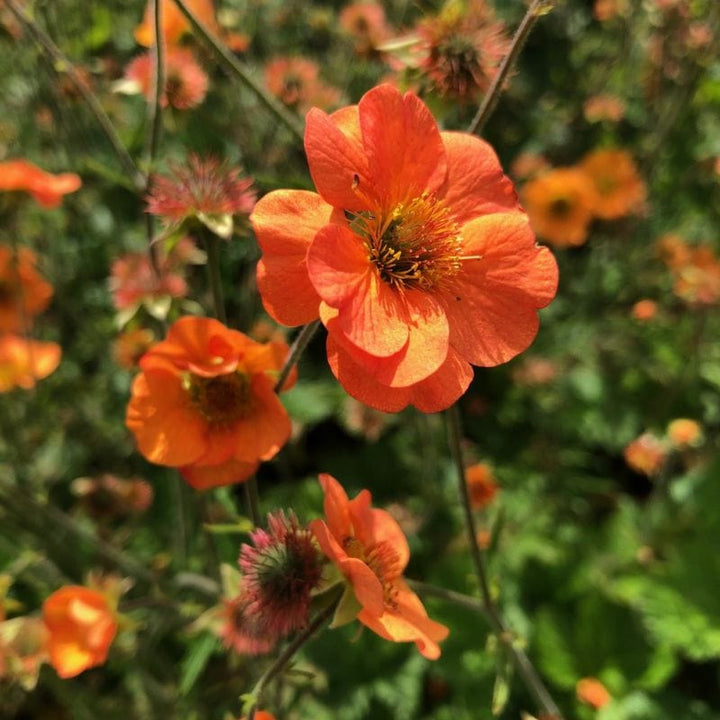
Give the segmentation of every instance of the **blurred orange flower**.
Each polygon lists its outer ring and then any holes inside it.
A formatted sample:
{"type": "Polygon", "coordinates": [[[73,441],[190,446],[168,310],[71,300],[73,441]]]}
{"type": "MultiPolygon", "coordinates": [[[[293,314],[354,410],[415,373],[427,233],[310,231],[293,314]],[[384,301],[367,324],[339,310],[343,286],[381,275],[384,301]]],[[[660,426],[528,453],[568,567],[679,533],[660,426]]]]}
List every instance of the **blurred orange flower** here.
{"type": "Polygon", "coordinates": [[[637,320],[644,322],[651,320],[657,315],[658,310],[658,306],[655,301],[648,299],[642,299],[634,304],[631,311],[632,317],[637,320]]]}
{"type": "Polygon", "coordinates": [[[720,299],[720,262],[711,247],[702,245],[687,249],[688,255],[684,263],[675,265],[672,269],[675,277],[673,290],[676,295],[691,305],[715,305],[720,299]]]}
{"type": "MultiPolygon", "coordinates": [[[[266,711],[260,710],[255,711],[254,720],[276,720],[274,716],[270,713],[266,711]]],[[[247,717],[244,717],[239,720],[247,720],[247,717]]]]}
{"type": "Polygon", "coordinates": [[[600,681],[595,678],[590,677],[588,678],[583,678],[576,683],[576,694],[579,701],[596,709],[602,708],[610,702],[611,697],[607,689],[600,681]]]}
{"type": "Polygon", "coordinates": [[[621,120],[625,113],[626,109],[625,105],[620,99],[615,96],[607,94],[601,94],[590,97],[584,104],[583,109],[586,120],[590,122],[608,121],[615,122],[621,120]]]}
{"type": "Polygon", "coordinates": [[[586,173],[577,168],[567,167],[551,170],[528,182],[523,188],[522,198],[533,228],[537,234],[556,247],[578,246],[585,242],[593,213],[594,190],[591,182],[586,173]]]}
{"type": "Polygon", "coordinates": [[[115,340],[113,346],[113,356],[118,365],[126,369],[132,369],[137,367],[138,362],[144,353],[151,347],[155,340],[155,336],[151,330],[143,328],[139,328],[121,333],[115,340]]]}
{"type": "Polygon", "coordinates": [[[698,445],[702,442],[703,436],[703,432],[700,425],[697,421],[687,418],[677,418],[669,423],[667,430],[667,435],[671,442],[677,447],[681,448],[698,445]]]}
{"type": "MultiPolygon", "coordinates": [[[[161,35],[166,44],[171,46],[177,43],[184,34],[191,31],[191,26],[173,0],[161,0],[161,35]]],[[[214,4],[212,0],[186,0],[186,4],[189,9],[206,28],[216,33],[220,31],[219,27],[216,21],[214,4]]],[[[153,3],[148,1],[142,23],[135,29],[135,38],[138,44],[151,48],[155,41],[153,3]]]]}
{"type": "Polygon", "coordinates": [[[426,106],[413,93],[402,94],[387,84],[368,91],[358,104],[329,115],[313,108],[307,115],[305,145],[311,173],[319,194],[300,191],[274,191],[259,201],[251,217],[263,255],[258,267],[258,284],[267,313],[283,324],[298,325],[320,317],[328,332],[327,352],[331,369],[349,394],[375,408],[393,413],[411,403],[427,413],[445,409],[463,393],[473,377],[470,363],[490,367],[507,361],[528,347],[538,329],[537,309],[548,304],[557,290],[557,265],[548,249],[537,246],[526,216],[519,208],[513,187],[488,143],[465,133],[441,133],[426,106]]]}
{"type": "Polygon", "coordinates": [[[64,195],[74,192],[80,188],[82,184],[81,178],[73,173],[65,173],[54,175],[44,171],[32,163],[22,159],[0,162],[0,191],[23,191],[28,193],[42,206],[48,208],[55,208],[60,204],[64,195]]]}
{"type": "Polygon", "coordinates": [[[27,616],[21,616],[6,620],[0,621],[0,680],[19,683],[25,691],[29,691],[35,688],[40,670],[42,664],[48,660],[48,632],[43,621],[39,617],[27,616]]]}
{"type": "Polygon", "coordinates": [[[140,361],[141,372],[134,380],[125,423],[134,434],[140,451],[150,462],[179,468],[186,480],[197,490],[240,482],[251,476],[261,461],[271,459],[289,438],[291,427],[289,417],[274,391],[274,379],[288,352],[287,345],[275,341],[263,345],[211,318],[185,317],[173,323],[166,339],[149,350],[140,361]]]}
{"type": "Polygon", "coordinates": [[[673,233],[669,233],[662,236],[656,243],[657,251],[660,257],[667,266],[671,268],[678,268],[690,262],[691,256],[691,251],[682,237],[673,233]]]}
{"type": "Polygon", "coordinates": [[[327,109],[336,106],[340,99],[340,92],[322,81],[319,77],[319,68],[316,62],[300,57],[279,57],[269,62],[265,69],[265,80],[268,90],[286,105],[294,109],[301,114],[305,114],[312,106],[327,109]]]}
{"type": "Polygon", "coordinates": [[[28,248],[19,247],[16,254],[10,246],[0,244],[0,332],[14,332],[28,330],[34,317],[46,309],[53,295],[53,288],[40,274],[36,268],[36,254],[28,248]]]}
{"type": "Polygon", "coordinates": [[[371,494],[366,489],[350,501],[342,486],[330,475],[322,474],[319,479],[325,494],[324,507],[326,520],[314,520],[310,526],[323,552],[338,568],[346,578],[362,608],[356,616],[360,622],[385,639],[397,642],[414,642],[422,655],[429,659],[437,659],[440,655],[439,642],[448,637],[448,628],[430,619],[418,597],[410,590],[402,576],[409,559],[409,550],[406,538],[398,524],[387,511],[371,508],[371,494]]]}
{"type": "Polygon", "coordinates": [[[657,473],[661,468],[667,455],[667,449],[661,440],[653,434],[649,432],[645,432],[629,444],[624,450],[624,457],[629,467],[641,474],[651,477],[657,473]]]}
{"type": "Polygon", "coordinates": [[[378,47],[389,37],[390,31],[387,24],[385,12],[383,6],[376,2],[354,2],[344,7],[339,16],[339,24],[343,30],[355,39],[355,52],[363,56],[371,56],[378,52],[378,47]]]}
{"type": "Polygon", "coordinates": [[[472,507],[475,509],[481,509],[486,507],[491,504],[499,489],[491,468],[487,463],[475,463],[464,470],[472,507]]]}
{"type": "Polygon", "coordinates": [[[0,393],[7,392],[16,387],[30,389],[35,386],[37,380],[43,379],[51,374],[59,364],[62,353],[60,346],[52,342],[42,342],[28,339],[21,336],[7,334],[0,336],[0,393]]]}
{"type": "Polygon", "coordinates": [[[597,150],[586,155],[579,165],[592,182],[593,191],[592,210],[593,214],[602,219],[616,219],[637,210],[645,199],[645,186],[638,173],[637,168],[631,156],[623,150],[597,150]]]}
{"type": "Polygon", "coordinates": [[[64,586],[48,597],[43,604],[43,620],[48,631],[48,647],[50,662],[61,678],[74,677],[87,669],[104,663],[118,626],[114,612],[103,594],[82,586],[64,586]]]}

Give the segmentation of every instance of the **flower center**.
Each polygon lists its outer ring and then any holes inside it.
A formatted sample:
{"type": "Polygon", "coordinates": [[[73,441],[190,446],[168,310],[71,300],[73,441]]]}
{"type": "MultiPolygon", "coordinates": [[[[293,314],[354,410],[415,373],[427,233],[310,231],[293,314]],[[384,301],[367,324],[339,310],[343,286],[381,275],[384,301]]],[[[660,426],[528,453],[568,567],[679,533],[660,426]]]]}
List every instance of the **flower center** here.
{"type": "Polygon", "coordinates": [[[211,426],[218,428],[226,427],[248,415],[251,409],[250,377],[240,372],[234,372],[227,374],[208,378],[190,374],[185,378],[184,385],[192,404],[206,419],[211,426]]]}
{"type": "Polygon", "coordinates": [[[388,542],[384,541],[368,546],[363,545],[356,537],[348,536],[343,540],[343,547],[349,556],[363,561],[377,577],[383,588],[385,605],[394,606],[398,590],[393,583],[403,574],[399,556],[392,546],[388,542]]]}
{"type": "Polygon", "coordinates": [[[553,200],[550,204],[549,208],[550,214],[559,219],[566,219],[571,214],[572,208],[572,203],[567,197],[560,197],[553,200]]]}
{"type": "Polygon", "coordinates": [[[407,202],[398,204],[388,218],[357,215],[350,225],[365,238],[370,260],[377,269],[382,280],[397,290],[413,289],[432,290],[456,274],[460,268],[462,243],[458,226],[448,207],[440,200],[425,193],[407,202]]]}

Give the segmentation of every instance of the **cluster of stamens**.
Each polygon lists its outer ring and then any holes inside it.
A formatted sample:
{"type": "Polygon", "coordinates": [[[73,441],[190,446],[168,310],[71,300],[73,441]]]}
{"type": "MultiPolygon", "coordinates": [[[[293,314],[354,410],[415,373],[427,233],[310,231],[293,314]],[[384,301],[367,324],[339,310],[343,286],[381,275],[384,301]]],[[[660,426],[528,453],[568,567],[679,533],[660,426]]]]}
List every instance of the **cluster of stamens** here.
{"type": "Polygon", "coordinates": [[[239,371],[211,377],[204,377],[189,373],[183,378],[183,384],[188,394],[191,404],[202,414],[209,424],[216,428],[226,427],[248,415],[251,409],[250,378],[239,371]]]}

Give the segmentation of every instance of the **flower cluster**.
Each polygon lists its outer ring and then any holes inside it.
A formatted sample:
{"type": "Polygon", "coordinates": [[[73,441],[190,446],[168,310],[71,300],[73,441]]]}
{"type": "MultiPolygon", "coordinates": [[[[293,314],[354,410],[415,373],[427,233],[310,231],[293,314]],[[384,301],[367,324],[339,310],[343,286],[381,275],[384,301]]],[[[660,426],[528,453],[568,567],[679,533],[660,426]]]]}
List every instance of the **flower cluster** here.
{"type": "Polygon", "coordinates": [[[557,287],[557,264],[548,249],[537,246],[527,218],[491,147],[468,134],[441,132],[426,106],[413,93],[402,94],[385,84],[366,93],[359,104],[328,115],[314,108],[307,115],[305,143],[309,167],[318,192],[275,191],[260,199],[251,217],[263,255],[258,265],[258,286],[267,312],[281,324],[298,325],[320,318],[328,331],[327,352],[332,371],[350,395],[378,409],[393,412],[411,404],[428,413],[448,408],[466,389],[472,378],[471,364],[490,367],[507,361],[528,347],[538,330],[537,310],[551,302],[557,287]]]}
{"type": "Polygon", "coordinates": [[[576,166],[551,169],[538,175],[526,183],[522,192],[522,198],[534,230],[543,238],[556,247],[581,246],[587,239],[590,224],[593,219],[614,220],[640,210],[645,197],[645,186],[631,157],[623,150],[603,150],[590,151],[576,166]]]}

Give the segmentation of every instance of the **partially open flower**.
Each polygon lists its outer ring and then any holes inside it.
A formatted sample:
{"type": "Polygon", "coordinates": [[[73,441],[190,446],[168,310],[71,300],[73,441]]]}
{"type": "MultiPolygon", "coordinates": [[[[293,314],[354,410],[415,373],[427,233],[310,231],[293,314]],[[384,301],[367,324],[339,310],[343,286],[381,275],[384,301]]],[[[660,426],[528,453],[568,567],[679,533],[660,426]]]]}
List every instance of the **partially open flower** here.
{"type": "Polygon", "coordinates": [[[46,309],[53,295],[53,288],[40,274],[36,268],[36,254],[27,247],[19,247],[16,252],[9,246],[0,244],[0,333],[15,332],[28,330],[34,317],[46,309]]]}
{"type": "Polygon", "coordinates": [[[331,475],[323,474],[319,478],[325,494],[324,506],[326,521],[316,520],[311,523],[311,528],[325,554],[346,578],[360,607],[356,617],[360,622],[385,639],[397,642],[414,642],[422,655],[429,659],[437,659],[440,655],[439,642],[448,637],[448,628],[430,619],[418,597],[410,589],[402,576],[409,559],[409,548],[405,537],[397,522],[386,511],[371,508],[371,494],[365,489],[351,501],[341,486],[331,475]]]}
{"type": "Polygon", "coordinates": [[[7,392],[16,387],[30,389],[35,386],[37,380],[43,379],[53,373],[59,364],[62,353],[60,346],[56,343],[31,340],[21,336],[13,335],[0,335],[0,393],[7,392]]]}
{"type": "Polygon", "coordinates": [[[53,208],[59,206],[64,195],[74,192],[80,188],[82,184],[80,177],[73,173],[64,173],[56,175],[46,172],[32,163],[22,159],[0,162],[0,191],[19,191],[29,193],[42,207],[53,208]]]}

